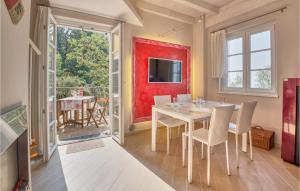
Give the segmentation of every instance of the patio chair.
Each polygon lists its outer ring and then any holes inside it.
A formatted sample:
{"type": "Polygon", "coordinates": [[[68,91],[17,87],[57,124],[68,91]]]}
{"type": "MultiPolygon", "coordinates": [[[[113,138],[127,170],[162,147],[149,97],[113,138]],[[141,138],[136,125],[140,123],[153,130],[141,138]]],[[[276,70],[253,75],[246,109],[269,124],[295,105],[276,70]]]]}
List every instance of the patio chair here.
{"type": "Polygon", "coordinates": [[[96,109],[97,111],[100,115],[99,123],[100,121],[100,124],[103,118],[105,124],[108,125],[108,123],[105,117],[106,115],[108,105],[109,101],[109,99],[107,98],[97,98],[97,107],[96,109]]]}
{"type": "Polygon", "coordinates": [[[97,108],[97,100],[95,96],[94,101],[92,104],[92,107],[89,107],[91,105],[88,105],[87,112],[88,110],[89,116],[87,124],[87,127],[91,121],[92,118],[97,128],[99,128],[99,127],[95,118],[95,115],[94,117],[96,110],[97,112],[96,106],[97,108]]]}

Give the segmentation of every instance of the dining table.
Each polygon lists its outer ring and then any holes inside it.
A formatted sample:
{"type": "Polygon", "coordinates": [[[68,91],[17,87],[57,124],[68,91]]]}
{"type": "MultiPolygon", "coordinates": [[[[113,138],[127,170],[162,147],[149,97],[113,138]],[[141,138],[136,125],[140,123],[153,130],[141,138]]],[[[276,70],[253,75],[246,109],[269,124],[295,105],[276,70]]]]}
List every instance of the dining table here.
{"type": "MultiPolygon", "coordinates": [[[[81,121],[80,123],[83,129],[84,126],[84,104],[86,103],[88,104],[93,98],[94,100],[94,96],[70,96],[65,98],[59,99],[61,102],[61,110],[64,111],[80,111],[81,109],[81,121]]],[[[72,122],[77,123],[79,123],[75,120],[72,122]]]]}
{"type": "MultiPolygon", "coordinates": [[[[156,151],[156,138],[158,125],[158,118],[159,114],[163,114],[171,117],[185,121],[188,125],[188,135],[189,133],[188,140],[188,182],[191,183],[192,181],[192,162],[193,158],[192,139],[192,132],[194,129],[194,125],[195,121],[204,120],[210,117],[214,108],[229,105],[235,105],[234,111],[240,110],[240,105],[221,102],[205,100],[199,103],[198,102],[182,103],[169,103],[161,105],[152,105],[152,122],[151,145],[152,151],[156,151]]],[[[247,133],[242,134],[242,151],[247,152],[247,133]]]]}

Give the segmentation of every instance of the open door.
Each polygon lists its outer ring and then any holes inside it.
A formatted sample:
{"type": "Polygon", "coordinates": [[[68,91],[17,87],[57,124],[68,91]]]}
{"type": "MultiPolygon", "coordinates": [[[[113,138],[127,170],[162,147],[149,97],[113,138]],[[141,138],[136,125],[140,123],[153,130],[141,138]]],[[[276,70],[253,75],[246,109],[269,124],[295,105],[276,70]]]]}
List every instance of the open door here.
{"type": "Polygon", "coordinates": [[[57,38],[57,25],[55,20],[51,13],[51,11],[48,7],[48,16],[47,37],[47,55],[45,64],[43,68],[44,76],[45,89],[44,90],[44,97],[46,98],[44,101],[44,111],[43,109],[44,117],[44,124],[48,129],[44,132],[48,135],[44,135],[46,144],[44,145],[46,146],[45,151],[46,151],[44,160],[49,160],[55,150],[57,146],[56,133],[56,94],[56,60],[57,38]]]}
{"type": "Polygon", "coordinates": [[[123,24],[121,23],[114,27],[111,33],[110,53],[110,66],[109,70],[110,72],[109,78],[110,77],[109,81],[110,97],[109,107],[110,117],[110,126],[113,139],[117,141],[119,144],[123,144],[124,140],[123,118],[122,99],[122,42],[122,38],[123,24]]]}

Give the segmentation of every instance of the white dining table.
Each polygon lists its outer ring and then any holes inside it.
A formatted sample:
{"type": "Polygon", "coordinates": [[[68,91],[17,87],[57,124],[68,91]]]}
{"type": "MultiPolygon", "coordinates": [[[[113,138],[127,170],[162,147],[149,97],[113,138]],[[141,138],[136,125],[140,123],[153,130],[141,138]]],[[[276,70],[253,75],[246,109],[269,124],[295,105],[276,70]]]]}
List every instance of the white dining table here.
{"type": "MultiPolygon", "coordinates": [[[[156,137],[157,131],[158,113],[163,114],[175,118],[182,120],[188,123],[188,132],[190,136],[188,138],[188,182],[191,183],[192,181],[192,161],[193,157],[192,144],[192,132],[194,129],[194,124],[196,120],[206,119],[211,116],[213,108],[221,106],[231,105],[233,104],[213,101],[206,101],[199,104],[191,103],[170,103],[163,105],[152,105],[152,137],[151,139],[152,143],[151,147],[152,151],[156,151],[156,137]]],[[[242,147],[242,151],[247,152],[247,135],[246,132],[243,136],[242,147]]],[[[235,111],[239,110],[240,106],[235,104],[235,111]]]]}

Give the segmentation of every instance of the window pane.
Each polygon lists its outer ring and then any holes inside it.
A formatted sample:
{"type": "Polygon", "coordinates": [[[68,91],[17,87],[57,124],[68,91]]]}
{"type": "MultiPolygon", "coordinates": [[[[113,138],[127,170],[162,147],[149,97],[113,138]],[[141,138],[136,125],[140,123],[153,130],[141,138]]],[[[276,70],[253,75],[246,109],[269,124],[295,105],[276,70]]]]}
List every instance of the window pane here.
{"type": "Polygon", "coordinates": [[[243,45],[242,38],[235,38],[237,39],[228,40],[227,43],[228,55],[230,55],[242,53],[243,49],[243,45]]]}
{"type": "Polygon", "coordinates": [[[238,88],[242,88],[243,84],[243,73],[241,72],[228,72],[228,77],[227,86],[229,87],[238,88]]]}
{"type": "Polygon", "coordinates": [[[228,71],[234,71],[243,70],[243,56],[241,55],[238,55],[234,56],[229,56],[228,59],[228,71]]]}
{"type": "Polygon", "coordinates": [[[260,71],[251,71],[251,88],[266,89],[271,89],[271,79],[272,81],[271,74],[271,70],[262,70],[260,71]]]}
{"type": "Polygon", "coordinates": [[[271,67],[271,51],[269,50],[267,51],[258,52],[254,53],[251,53],[251,69],[270,69],[271,67]]]}
{"type": "Polygon", "coordinates": [[[266,32],[262,32],[254,34],[251,35],[251,51],[261,50],[263,49],[267,49],[271,48],[271,31],[264,31],[266,32]]]}

